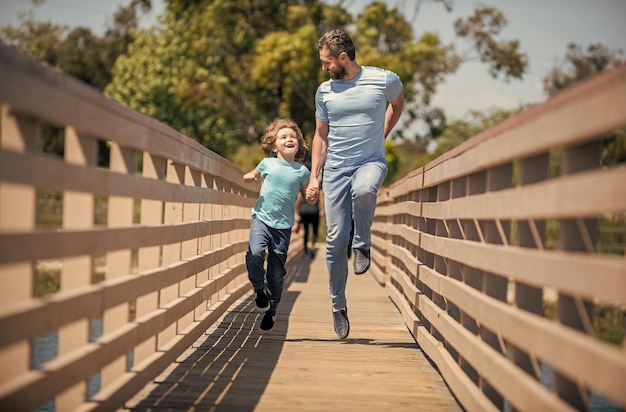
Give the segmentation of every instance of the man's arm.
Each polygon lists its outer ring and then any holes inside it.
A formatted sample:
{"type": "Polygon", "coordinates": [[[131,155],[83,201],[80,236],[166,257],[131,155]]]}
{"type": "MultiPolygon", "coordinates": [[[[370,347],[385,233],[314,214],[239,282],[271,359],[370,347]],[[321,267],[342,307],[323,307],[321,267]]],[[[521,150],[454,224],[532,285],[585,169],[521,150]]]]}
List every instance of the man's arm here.
{"type": "Polygon", "coordinates": [[[402,113],[404,105],[404,92],[403,89],[397,99],[389,103],[386,112],[385,116],[384,135],[386,139],[393,128],[397,123],[402,113]]]}
{"type": "Polygon", "coordinates": [[[319,179],[326,157],[328,145],[328,137],[329,127],[328,123],[323,122],[316,118],[316,128],[312,143],[311,160],[311,176],[306,193],[306,199],[308,203],[314,204],[319,198],[319,194],[320,186],[319,179]]]}

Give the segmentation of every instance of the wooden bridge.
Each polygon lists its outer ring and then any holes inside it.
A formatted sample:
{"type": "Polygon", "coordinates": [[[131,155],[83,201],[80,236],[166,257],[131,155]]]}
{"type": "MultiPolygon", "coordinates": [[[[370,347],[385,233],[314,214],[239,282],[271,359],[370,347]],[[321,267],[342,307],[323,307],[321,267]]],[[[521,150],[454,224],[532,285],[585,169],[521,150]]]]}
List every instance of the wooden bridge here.
{"type": "Polygon", "coordinates": [[[163,124],[117,104],[77,81],[41,67],[5,47],[0,47],[0,366],[0,411],[137,410],[389,410],[548,411],[626,409],[626,349],[624,342],[626,295],[626,168],[622,159],[626,122],[626,66],[611,70],[525,111],[475,137],[381,191],[373,229],[372,267],[367,275],[349,277],[351,334],[347,340],[337,340],[332,327],[323,252],[310,261],[302,258],[302,234],[294,234],[289,257],[289,284],[272,333],[259,334],[245,266],[250,211],[260,186],[243,183],[241,169],[163,124]],[[61,143],[62,155],[46,152],[44,142],[61,143]]]}
{"type": "Polygon", "coordinates": [[[339,341],[333,329],[324,252],[320,251],[313,260],[297,255],[289,263],[288,287],[281,303],[275,327],[270,333],[260,333],[258,327],[262,314],[255,313],[253,297],[245,296],[218,322],[202,336],[171,366],[126,403],[126,408],[133,410],[316,411],[358,411],[371,410],[412,411],[417,410],[456,411],[462,410],[437,372],[418,346],[382,287],[370,276],[350,275],[348,293],[350,305],[351,333],[348,339],[339,341]]]}

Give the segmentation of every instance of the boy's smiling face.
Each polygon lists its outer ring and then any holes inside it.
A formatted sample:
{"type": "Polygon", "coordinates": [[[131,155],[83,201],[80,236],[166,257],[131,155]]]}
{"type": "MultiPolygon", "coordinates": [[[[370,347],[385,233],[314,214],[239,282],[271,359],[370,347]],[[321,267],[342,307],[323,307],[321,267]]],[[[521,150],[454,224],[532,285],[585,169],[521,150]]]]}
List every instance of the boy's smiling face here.
{"type": "Polygon", "coordinates": [[[281,129],[277,132],[277,136],[274,145],[273,150],[276,154],[278,158],[291,162],[295,161],[295,157],[299,149],[299,144],[297,135],[295,131],[290,128],[286,127],[281,129]]]}

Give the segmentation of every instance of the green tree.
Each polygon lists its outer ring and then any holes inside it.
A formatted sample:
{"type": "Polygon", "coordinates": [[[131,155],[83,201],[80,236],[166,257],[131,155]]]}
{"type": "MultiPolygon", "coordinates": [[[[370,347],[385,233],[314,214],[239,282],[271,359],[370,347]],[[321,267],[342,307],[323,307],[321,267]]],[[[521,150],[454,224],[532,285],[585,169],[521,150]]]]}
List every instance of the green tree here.
{"type": "Polygon", "coordinates": [[[253,59],[252,78],[257,93],[252,97],[257,114],[258,126],[269,123],[274,117],[288,117],[294,119],[300,126],[305,134],[311,136],[314,125],[313,113],[315,109],[313,97],[319,81],[319,59],[315,43],[317,39],[316,25],[311,10],[303,6],[292,5],[288,7],[285,26],[282,30],[270,32],[256,43],[253,59]]]}
{"type": "Polygon", "coordinates": [[[359,46],[360,61],[366,64],[380,65],[391,69],[399,74],[404,82],[407,95],[405,115],[403,118],[404,128],[398,128],[398,136],[405,137],[401,131],[417,121],[427,126],[427,133],[416,137],[428,140],[439,136],[446,123],[445,113],[441,109],[431,106],[430,102],[438,86],[464,63],[477,60],[490,64],[490,73],[495,77],[500,76],[507,80],[521,77],[527,66],[527,57],[518,51],[520,45],[516,42],[497,42],[496,37],[507,23],[503,15],[494,8],[481,7],[465,20],[460,19],[455,22],[457,35],[469,41],[463,50],[458,50],[452,45],[443,45],[437,34],[425,32],[417,41],[413,41],[413,34],[409,26],[395,8],[388,11],[384,2],[375,2],[370,5],[358,19],[354,37],[359,46]]]}
{"type": "Polygon", "coordinates": [[[432,152],[431,157],[428,161],[432,160],[444,153],[451,150],[465,141],[485,130],[490,128],[502,122],[512,115],[522,110],[522,107],[512,110],[500,109],[483,112],[477,111],[471,111],[468,121],[459,119],[452,122],[445,128],[437,142],[436,149],[432,152]]]}
{"type": "Polygon", "coordinates": [[[548,96],[552,96],[560,91],[593,75],[615,66],[621,63],[622,50],[612,50],[599,43],[589,45],[585,51],[583,47],[574,43],[570,43],[567,48],[564,65],[556,65],[543,80],[543,87],[544,91],[548,96]]]}
{"type": "Polygon", "coordinates": [[[495,78],[501,77],[506,81],[516,78],[521,78],[528,67],[528,57],[519,51],[519,40],[503,41],[497,41],[494,36],[498,35],[509,22],[506,18],[497,8],[484,6],[476,9],[473,14],[466,19],[459,19],[455,21],[454,25],[457,36],[467,41],[467,46],[461,53],[461,61],[477,60],[488,65],[491,76],[495,78]]]}
{"type": "MultiPolygon", "coordinates": [[[[565,89],[603,71],[610,69],[624,62],[621,58],[623,51],[619,49],[612,50],[599,43],[591,44],[585,49],[581,46],[571,42],[567,48],[564,65],[556,65],[543,80],[544,91],[548,96],[552,96],[565,89]]],[[[602,152],[602,164],[608,166],[626,162],[626,129],[620,129],[607,136],[604,142],[602,152]]]]}
{"type": "MultiPolygon", "coordinates": [[[[119,55],[126,53],[127,47],[133,40],[131,33],[138,25],[139,10],[146,13],[150,8],[150,0],[132,0],[128,6],[120,6],[114,16],[114,22],[103,37],[96,36],[90,29],[80,26],[70,30],[68,26],[45,22],[35,21],[33,9],[18,16],[20,24],[16,26],[9,25],[0,28],[0,42],[13,47],[21,53],[37,61],[55,68],[66,74],[78,78],[102,91],[111,78],[111,70],[115,61],[119,55]]],[[[35,0],[30,3],[36,8],[46,0],[35,0]]]]}
{"type": "Polygon", "coordinates": [[[432,155],[428,151],[428,147],[424,140],[402,139],[395,143],[397,150],[400,154],[398,168],[396,172],[388,177],[390,183],[407,175],[414,170],[428,163],[432,159],[432,155]]]}
{"type": "Polygon", "coordinates": [[[283,115],[297,118],[302,111],[295,109],[307,99],[294,97],[306,93],[296,87],[302,84],[297,68],[288,69],[289,60],[296,53],[296,63],[303,64],[302,50],[310,50],[295,41],[287,45],[279,35],[264,40],[272,47],[278,46],[288,55],[276,55],[280,70],[262,61],[255,65],[255,52],[260,41],[272,32],[306,36],[306,28],[299,28],[297,33],[286,29],[292,19],[299,21],[298,13],[290,13],[291,6],[299,1],[293,0],[288,2],[273,0],[233,2],[229,0],[216,0],[199,2],[170,2],[159,27],[139,33],[127,56],[121,57],[114,68],[114,79],[104,93],[123,103],[168,124],[225,157],[231,156],[242,143],[256,142],[269,121],[278,115],[279,107],[283,115]],[[257,84],[255,80],[265,71],[266,84],[257,84]],[[281,78],[279,82],[272,82],[272,78],[281,78]],[[293,45],[294,50],[285,50],[293,45]],[[291,103],[280,104],[284,100],[291,103]]]}
{"type": "Polygon", "coordinates": [[[22,54],[42,63],[56,67],[58,58],[60,43],[63,36],[68,29],[66,25],[60,25],[49,22],[41,22],[35,21],[33,11],[29,10],[28,12],[19,14],[18,19],[20,24],[16,26],[11,25],[5,26],[0,28],[0,41],[4,44],[12,47],[22,54]]]}
{"type": "Polygon", "coordinates": [[[399,150],[397,146],[393,140],[385,140],[385,155],[388,169],[388,173],[384,180],[383,185],[387,185],[396,180],[397,179],[401,164],[401,158],[399,150]]]}
{"type": "MultiPolygon", "coordinates": [[[[256,142],[269,121],[276,117],[291,117],[299,123],[307,136],[312,136],[314,125],[313,97],[316,88],[328,75],[320,69],[315,44],[321,32],[331,27],[350,28],[359,48],[359,61],[363,64],[376,64],[396,71],[404,81],[407,97],[406,125],[419,119],[429,126],[430,136],[436,137],[446,124],[443,111],[430,106],[430,99],[439,84],[463,62],[471,58],[470,53],[459,54],[452,45],[443,45],[436,34],[425,33],[416,41],[410,25],[396,8],[388,8],[384,2],[374,2],[355,19],[340,5],[329,6],[318,0],[244,0],[238,3],[227,0],[169,0],[158,27],[143,31],[136,30],[139,11],[149,10],[150,0],[132,0],[127,7],[120,7],[109,30],[101,39],[85,28],[76,28],[67,34],[67,27],[37,22],[27,15],[20,26],[3,28],[3,41],[11,43],[23,52],[99,88],[104,88],[106,94],[129,106],[166,123],[226,157],[231,156],[242,143],[256,142]]],[[[491,73],[503,73],[505,78],[520,76],[525,66],[524,56],[517,53],[517,44],[506,47],[494,40],[505,22],[495,9],[481,9],[458,34],[467,38],[481,38],[474,45],[476,54],[492,64],[491,73]]],[[[451,2],[438,0],[449,9],[451,2]]],[[[402,126],[397,133],[402,138],[402,126]]]]}
{"type": "Polygon", "coordinates": [[[89,29],[82,27],[77,27],[68,33],[66,37],[59,43],[55,66],[61,69],[64,73],[75,77],[84,82],[102,90],[110,80],[110,70],[113,63],[108,60],[106,43],[103,39],[96,36],[89,29]]]}
{"type": "Polygon", "coordinates": [[[443,111],[430,105],[431,99],[439,85],[462,64],[473,61],[478,61],[488,64],[490,74],[495,78],[501,77],[505,81],[522,77],[528,66],[527,56],[519,51],[519,41],[498,41],[497,37],[508,22],[503,14],[493,7],[479,7],[469,18],[456,20],[454,25],[457,36],[467,42],[461,50],[457,50],[455,46],[442,44],[437,34],[425,32],[416,42],[410,25],[399,12],[397,8],[388,9],[385,2],[377,1],[368,6],[357,19],[353,37],[358,46],[358,58],[361,63],[381,66],[397,72],[405,84],[406,104],[405,128],[417,120],[422,121],[428,128],[428,134],[419,137],[437,138],[445,125],[446,119],[443,111]]]}
{"type": "MultiPolygon", "coordinates": [[[[160,27],[138,35],[137,41],[127,56],[119,59],[114,72],[114,80],[106,90],[108,95],[132,107],[167,123],[225,157],[232,156],[242,143],[256,143],[266,125],[275,117],[290,117],[300,124],[305,136],[312,136],[314,125],[314,94],[319,83],[329,77],[321,69],[315,43],[321,32],[330,27],[355,28],[351,32],[359,48],[359,63],[381,65],[398,73],[405,84],[408,104],[407,124],[418,119],[426,121],[435,137],[446,120],[440,110],[428,106],[437,86],[470,55],[459,55],[451,45],[443,45],[436,34],[426,33],[415,42],[411,26],[395,8],[389,9],[384,2],[374,2],[355,20],[345,9],[337,5],[329,6],[317,0],[248,0],[236,3],[228,0],[196,1],[173,0],[168,2],[160,27]],[[168,86],[163,94],[150,91],[150,87],[161,87],[165,82],[168,86]],[[156,43],[171,48],[165,51],[154,50],[156,43]],[[154,79],[155,76],[175,76],[171,79],[154,79]]],[[[506,23],[501,17],[494,22],[497,10],[487,9],[478,14],[475,21],[487,21],[481,26],[477,23],[462,32],[469,38],[480,35],[492,41],[483,41],[477,54],[485,56],[483,60],[495,62],[493,72],[509,77],[521,76],[526,63],[524,57],[518,53],[516,44],[507,48],[492,39],[506,23]]]]}
{"type": "MultiPolygon", "coordinates": [[[[389,167],[389,173],[384,184],[388,184],[405,176],[414,170],[424,166],[441,155],[453,149],[460,144],[487,129],[499,123],[523,108],[515,110],[493,110],[486,112],[472,111],[467,119],[457,119],[445,125],[442,129],[434,150],[429,152],[425,140],[417,140],[403,139],[392,145],[393,153],[397,156],[394,167],[389,167]]],[[[388,155],[390,148],[386,146],[388,155]]]]}

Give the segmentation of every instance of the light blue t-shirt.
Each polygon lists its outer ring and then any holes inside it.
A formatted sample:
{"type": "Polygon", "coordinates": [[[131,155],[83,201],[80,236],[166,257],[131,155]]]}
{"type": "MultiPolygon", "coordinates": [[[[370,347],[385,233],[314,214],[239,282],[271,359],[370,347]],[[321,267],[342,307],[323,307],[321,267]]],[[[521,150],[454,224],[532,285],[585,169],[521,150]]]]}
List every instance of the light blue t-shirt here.
{"type": "Polygon", "coordinates": [[[264,179],[260,192],[260,195],[252,210],[252,214],[269,226],[276,229],[289,229],[295,224],[295,203],[299,190],[310,180],[310,170],[302,164],[297,162],[290,162],[277,158],[263,158],[256,168],[264,179]]]}
{"type": "Polygon", "coordinates": [[[340,167],[358,165],[370,161],[385,161],[384,136],[384,124],[387,102],[396,100],[404,87],[398,75],[390,71],[370,66],[362,66],[361,74],[350,80],[327,80],[318,87],[315,100],[316,104],[316,118],[329,124],[327,157],[325,167],[340,167]]]}

